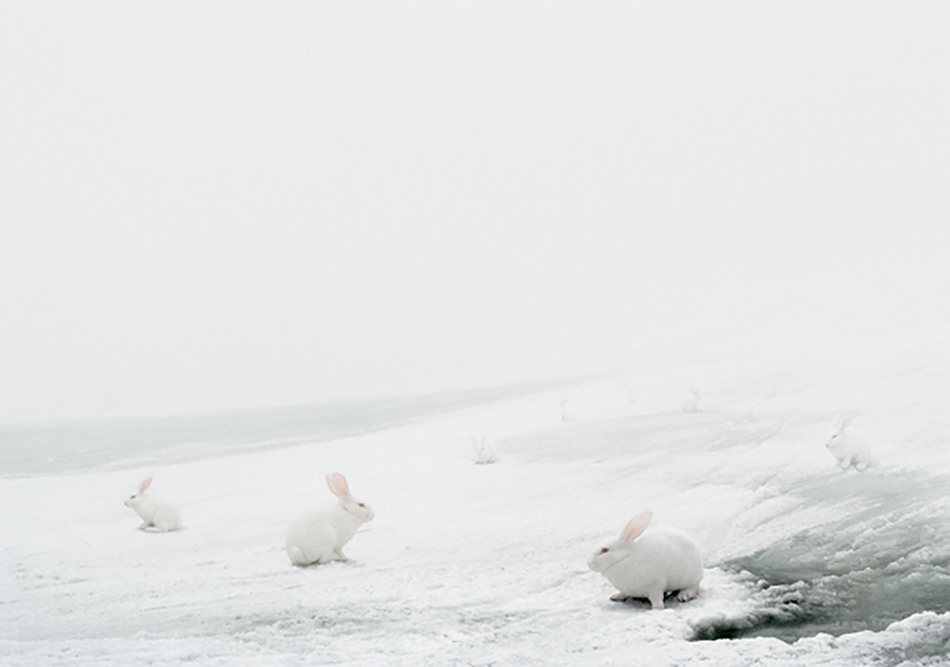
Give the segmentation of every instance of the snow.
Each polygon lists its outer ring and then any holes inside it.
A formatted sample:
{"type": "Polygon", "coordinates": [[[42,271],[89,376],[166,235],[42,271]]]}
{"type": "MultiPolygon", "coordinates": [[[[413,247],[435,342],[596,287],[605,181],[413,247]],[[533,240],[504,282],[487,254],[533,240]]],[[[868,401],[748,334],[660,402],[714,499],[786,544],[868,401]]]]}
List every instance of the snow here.
{"type": "MultiPolygon", "coordinates": [[[[36,458],[50,463],[47,473],[10,462],[0,481],[0,663],[7,665],[66,664],[338,665],[503,664],[590,665],[950,665],[950,456],[948,326],[931,326],[863,333],[810,356],[698,355],[691,363],[656,357],[618,376],[397,404],[390,419],[367,419],[366,429],[323,429],[294,413],[302,428],[278,428],[280,413],[234,415],[255,437],[230,446],[206,433],[189,441],[187,420],[167,420],[182,427],[176,447],[145,447],[158,422],[120,425],[127,443],[104,435],[88,446],[113,453],[90,460],[73,439],[37,444],[36,458]],[[678,526],[692,535],[703,551],[706,571],[699,598],[652,612],[646,602],[611,603],[609,583],[586,567],[587,556],[644,506],[654,510],[654,523],[678,526]],[[283,546],[287,523],[304,508],[333,503],[322,477],[333,470],[346,474],[354,494],[371,504],[376,515],[345,548],[349,561],[305,568],[291,567],[283,546]],[[164,535],[137,531],[138,517],[121,502],[149,474],[155,478],[151,491],[180,505],[185,529],[164,535]],[[836,415],[856,414],[854,422],[874,443],[868,472],[841,471],[822,442],[836,415]],[[470,438],[486,434],[496,447],[497,463],[474,465],[470,438]],[[699,386],[704,398],[697,413],[683,413],[682,398],[691,386],[699,386]],[[560,402],[568,395],[575,422],[563,422],[560,402]]],[[[3,433],[6,442],[36,436],[22,429],[3,433]]]]}

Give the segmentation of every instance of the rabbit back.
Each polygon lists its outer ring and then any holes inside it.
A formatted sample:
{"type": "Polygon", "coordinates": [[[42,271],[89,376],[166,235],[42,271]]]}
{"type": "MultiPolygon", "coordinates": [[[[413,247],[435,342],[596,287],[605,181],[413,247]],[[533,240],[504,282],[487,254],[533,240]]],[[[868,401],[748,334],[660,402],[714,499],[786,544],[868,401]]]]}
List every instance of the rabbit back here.
{"type": "Polygon", "coordinates": [[[150,526],[145,530],[154,530],[158,532],[167,532],[177,530],[181,528],[181,519],[179,510],[175,507],[167,504],[157,503],[154,512],[150,521],[150,526]]]}
{"type": "Polygon", "coordinates": [[[136,512],[142,520],[141,529],[153,532],[170,532],[181,528],[181,517],[178,508],[161,500],[148,496],[139,496],[128,499],[125,504],[136,512]]]}
{"type": "Polygon", "coordinates": [[[310,510],[298,516],[289,526],[285,546],[291,562],[296,565],[306,565],[346,559],[342,552],[343,546],[354,536],[362,521],[356,517],[349,514],[339,506],[326,510],[310,510]]]}
{"type": "Polygon", "coordinates": [[[702,557],[698,547],[686,533],[673,527],[659,526],[651,529],[634,541],[617,540],[609,545],[605,556],[595,552],[590,561],[591,569],[600,572],[620,593],[615,599],[629,598],[649,598],[654,608],[663,608],[663,594],[680,590],[679,600],[687,600],[697,595],[703,575],[702,557]]]}

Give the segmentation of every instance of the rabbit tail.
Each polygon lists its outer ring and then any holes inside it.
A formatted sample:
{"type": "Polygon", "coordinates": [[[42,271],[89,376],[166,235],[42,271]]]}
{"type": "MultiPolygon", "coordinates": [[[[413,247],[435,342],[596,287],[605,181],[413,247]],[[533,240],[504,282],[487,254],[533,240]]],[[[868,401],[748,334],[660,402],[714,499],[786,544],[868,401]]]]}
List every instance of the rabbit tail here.
{"type": "Polygon", "coordinates": [[[302,566],[309,565],[309,562],[302,550],[296,546],[292,546],[287,549],[288,555],[293,565],[302,566]]]}

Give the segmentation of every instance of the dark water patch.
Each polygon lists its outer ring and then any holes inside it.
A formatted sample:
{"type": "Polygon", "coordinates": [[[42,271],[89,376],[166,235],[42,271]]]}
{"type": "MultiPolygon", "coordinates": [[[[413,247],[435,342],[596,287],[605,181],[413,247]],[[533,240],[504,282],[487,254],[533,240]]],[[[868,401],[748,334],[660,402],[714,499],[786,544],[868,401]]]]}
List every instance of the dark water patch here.
{"type": "Polygon", "coordinates": [[[841,594],[846,586],[841,581],[828,579],[817,582],[798,581],[790,584],[772,584],[762,581],[756,584],[758,605],[750,611],[732,616],[720,615],[692,623],[692,640],[734,639],[748,637],[774,637],[788,642],[822,633],[837,635],[864,630],[880,631],[898,619],[868,618],[866,614],[852,614],[854,601],[841,594]]]}
{"type": "Polygon", "coordinates": [[[735,639],[747,636],[779,636],[787,634],[795,628],[802,627],[823,616],[825,612],[820,603],[814,604],[807,599],[804,582],[785,586],[769,586],[763,582],[758,587],[772,589],[765,594],[768,602],[753,611],[732,616],[719,615],[692,623],[693,639],[699,641],[725,639],[735,639]]]}
{"type": "Polygon", "coordinates": [[[881,631],[893,623],[922,612],[950,613],[950,510],[946,478],[901,472],[877,472],[798,480],[794,492],[807,508],[827,507],[829,520],[799,531],[756,552],[720,564],[747,582],[754,609],[740,616],[709,619],[694,626],[694,639],[711,639],[756,636],[770,636],[790,641],[824,632],[835,636],[864,630],[881,631]]]}
{"type": "MultiPolygon", "coordinates": [[[[894,512],[861,513],[863,520],[836,521],[809,531],[803,531],[754,554],[732,560],[724,566],[748,582],[755,608],[741,617],[709,619],[694,626],[694,639],[711,639],[756,636],[770,636],[790,641],[824,632],[833,636],[865,630],[880,631],[893,623],[922,612],[950,613],[950,537],[942,527],[949,524],[941,503],[907,504],[894,512]]],[[[918,491],[925,496],[934,491],[923,483],[918,491]]]]}

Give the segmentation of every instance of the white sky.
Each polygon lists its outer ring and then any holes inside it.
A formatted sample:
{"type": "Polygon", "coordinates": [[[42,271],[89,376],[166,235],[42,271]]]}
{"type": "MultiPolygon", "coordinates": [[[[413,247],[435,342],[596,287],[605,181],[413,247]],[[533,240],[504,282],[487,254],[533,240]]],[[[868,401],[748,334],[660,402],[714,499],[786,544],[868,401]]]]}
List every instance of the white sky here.
{"type": "Polygon", "coordinates": [[[769,346],[811,331],[816,345],[843,321],[886,323],[948,316],[950,229],[950,5],[944,2],[278,3],[230,2],[37,2],[0,4],[0,422],[190,412],[460,388],[614,369],[633,365],[661,345],[693,340],[720,343],[757,331],[769,346]]]}

